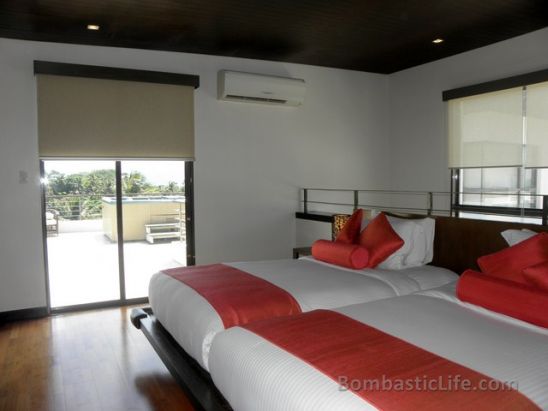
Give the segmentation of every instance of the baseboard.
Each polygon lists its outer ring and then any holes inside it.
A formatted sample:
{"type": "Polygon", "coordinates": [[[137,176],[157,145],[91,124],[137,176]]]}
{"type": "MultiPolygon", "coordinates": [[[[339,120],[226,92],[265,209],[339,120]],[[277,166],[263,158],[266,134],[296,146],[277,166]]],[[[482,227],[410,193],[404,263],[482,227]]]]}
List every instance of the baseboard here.
{"type": "Polygon", "coordinates": [[[8,322],[26,320],[46,317],[48,314],[48,310],[46,306],[40,307],[31,308],[9,311],[0,312],[0,324],[6,323],[8,322]]]}

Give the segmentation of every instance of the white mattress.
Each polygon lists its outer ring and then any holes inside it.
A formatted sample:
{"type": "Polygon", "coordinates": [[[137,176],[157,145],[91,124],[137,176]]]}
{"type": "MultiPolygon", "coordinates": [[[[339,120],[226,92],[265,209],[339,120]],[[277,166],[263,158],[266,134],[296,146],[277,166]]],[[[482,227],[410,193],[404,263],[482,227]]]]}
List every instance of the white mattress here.
{"type": "MultiPolygon", "coordinates": [[[[548,330],[459,302],[455,297],[451,285],[435,291],[350,306],[334,310],[460,364],[500,381],[517,383],[519,390],[542,409],[548,409],[548,330]]],[[[373,410],[377,409],[350,391],[341,391],[337,383],[311,366],[253,333],[239,327],[233,327],[217,336],[211,349],[209,364],[213,381],[235,410],[289,411],[293,410],[336,411],[373,410]]]]}
{"type": "MultiPolygon", "coordinates": [[[[302,258],[298,260],[285,260],[231,263],[228,265],[262,278],[289,292],[297,300],[303,312],[321,308],[328,309],[402,295],[439,286],[455,280],[458,275],[448,270],[431,266],[418,267],[395,271],[375,269],[359,270],[352,270],[316,261],[312,258],[302,258]]],[[[157,318],[189,355],[196,359],[201,366],[208,370],[208,356],[212,340],[217,333],[224,330],[222,320],[205,298],[183,283],[161,272],[152,276],[149,287],[149,298],[151,306],[157,318]]]]}

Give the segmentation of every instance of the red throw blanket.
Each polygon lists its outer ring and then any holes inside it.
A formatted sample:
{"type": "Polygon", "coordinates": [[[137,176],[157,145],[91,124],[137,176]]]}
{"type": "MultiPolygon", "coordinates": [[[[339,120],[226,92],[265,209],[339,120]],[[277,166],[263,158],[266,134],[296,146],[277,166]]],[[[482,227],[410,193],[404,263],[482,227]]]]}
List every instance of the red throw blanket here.
{"type": "Polygon", "coordinates": [[[346,387],[378,409],[385,411],[436,410],[509,410],[540,410],[535,404],[518,391],[506,386],[497,390],[483,390],[483,384],[503,384],[482,374],[436,355],[388,334],[338,313],[325,310],[317,310],[297,316],[263,321],[243,326],[309,364],[327,376],[346,387]],[[472,389],[467,391],[457,380],[469,381],[472,389]]]}
{"type": "Polygon", "coordinates": [[[298,314],[302,312],[296,300],[286,291],[267,281],[232,267],[220,264],[176,268],[162,271],[166,274],[182,282],[197,292],[208,301],[222,319],[225,328],[248,323],[254,321],[277,317],[298,314]]]}

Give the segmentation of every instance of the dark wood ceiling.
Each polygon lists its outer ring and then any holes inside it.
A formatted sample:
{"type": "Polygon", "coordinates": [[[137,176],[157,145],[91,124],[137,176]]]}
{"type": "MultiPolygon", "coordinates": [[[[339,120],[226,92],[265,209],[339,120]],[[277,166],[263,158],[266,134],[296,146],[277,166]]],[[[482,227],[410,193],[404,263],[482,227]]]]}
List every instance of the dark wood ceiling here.
{"type": "Polygon", "coordinates": [[[0,37],[6,37],[61,42],[176,51],[301,63],[381,73],[389,73],[500,41],[548,26],[548,0],[208,0],[0,0],[0,37]],[[86,24],[101,25],[99,32],[86,30],[86,24]],[[444,42],[438,45],[431,43],[434,38],[444,38],[444,42]]]}

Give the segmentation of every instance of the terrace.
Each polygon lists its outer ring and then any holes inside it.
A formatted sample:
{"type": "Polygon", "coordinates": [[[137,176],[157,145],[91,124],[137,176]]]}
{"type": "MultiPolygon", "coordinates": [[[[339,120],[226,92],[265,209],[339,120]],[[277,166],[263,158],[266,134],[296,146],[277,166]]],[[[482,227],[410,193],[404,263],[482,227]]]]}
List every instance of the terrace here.
{"type": "MultiPolygon", "coordinates": [[[[49,230],[47,239],[51,305],[57,307],[119,299],[119,279],[118,238],[116,227],[116,203],[111,197],[99,195],[71,195],[69,196],[48,196],[46,209],[57,216],[58,225],[56,230],[49,230]]],[[[123,248],[126,298],[145,297],[148,293],[148,283],[151,275],[162,269],[186,265],[186,242],[184,226],[184,195],[159,195],[124,197],[122,204],[124,235],[123,248]],[[146,236],[150,234],[165,233],[151,238],[146,236]]]]}

